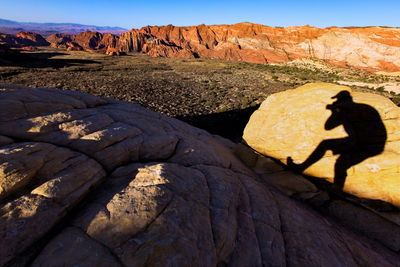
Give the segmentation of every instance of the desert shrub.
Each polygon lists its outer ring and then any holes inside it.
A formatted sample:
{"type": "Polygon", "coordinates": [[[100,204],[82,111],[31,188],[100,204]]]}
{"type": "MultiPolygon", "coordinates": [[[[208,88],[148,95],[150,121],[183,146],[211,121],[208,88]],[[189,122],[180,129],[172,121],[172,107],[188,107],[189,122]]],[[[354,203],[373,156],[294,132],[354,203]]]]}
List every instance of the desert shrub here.
{"type": "Polygon", "coordinates": [[[246,96],[248,97],[244,97],[242,101],[242,107],[245,108],[251,106],[254,101],[254,99],[250,97],[246,96]]]}
{"type": "Polygon", "coordinates": [[[398,106],[400,106],[400,96],[394,96],[396,97],[392,97],[391,100],[398,106]]]}

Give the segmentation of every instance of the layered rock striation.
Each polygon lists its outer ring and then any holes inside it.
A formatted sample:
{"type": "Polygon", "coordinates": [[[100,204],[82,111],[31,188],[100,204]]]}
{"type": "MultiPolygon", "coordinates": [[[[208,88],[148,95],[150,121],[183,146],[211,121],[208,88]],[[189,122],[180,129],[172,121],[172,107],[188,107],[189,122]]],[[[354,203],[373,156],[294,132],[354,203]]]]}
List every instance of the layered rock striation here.
{"type": "Polygon", "coordinates": [[[86,266],[158,266],[163,265],[186,266],[217,266],[226,265],[249,266],[370,266],[394,266],[400,261],[397,251],[357,234],[326,218],[299,202],[288,198],[264,182],[235,156],[233,143],[181,122],[147,110],[139,105],[70,91],[0,85],[0,237],[0,265],[35,266],[81,265],[86,266]]]}

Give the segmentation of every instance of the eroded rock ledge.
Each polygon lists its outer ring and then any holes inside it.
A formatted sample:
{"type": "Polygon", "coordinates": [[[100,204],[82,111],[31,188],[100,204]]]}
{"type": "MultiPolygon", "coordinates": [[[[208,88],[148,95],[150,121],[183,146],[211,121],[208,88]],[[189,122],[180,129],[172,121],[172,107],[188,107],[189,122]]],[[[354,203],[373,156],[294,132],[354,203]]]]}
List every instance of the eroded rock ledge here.
{"type": "Polygon", "coordinates": [[[83,93],[2,85],[0,91],[0,266],[11,264],[41,266],[73,265],[78,263],[82,266],[228,266],[358,266],[394,266],[400,261],[397,253],[373,241],[352,232],[313,211],[304,205],[283,195],[261,180],[233,154],[233,143],[181,122],[147,110],[138,105],[91,96],[83,93]],[[72,209],[79,204],[79,209],[72,209]]]}

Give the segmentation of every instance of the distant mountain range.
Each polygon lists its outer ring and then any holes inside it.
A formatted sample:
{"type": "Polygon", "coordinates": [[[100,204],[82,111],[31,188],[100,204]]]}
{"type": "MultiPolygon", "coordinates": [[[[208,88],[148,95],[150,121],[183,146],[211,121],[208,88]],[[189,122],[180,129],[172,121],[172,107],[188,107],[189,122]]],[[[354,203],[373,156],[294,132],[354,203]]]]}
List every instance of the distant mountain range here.
{"type": "Polygon", "coordinates": [[[71,23],[44,23],[22,22],[18,22],[4,19],[0,19],[0,33],[15,34],[21,31],[28,31],[38,33],[44,36],[47,36],[56,33],[77,34],[81,32],[88,31],[92,31],[104,33],[109,33],[118,34],[129,30],[119,27],[87,25],[71,23]]]}

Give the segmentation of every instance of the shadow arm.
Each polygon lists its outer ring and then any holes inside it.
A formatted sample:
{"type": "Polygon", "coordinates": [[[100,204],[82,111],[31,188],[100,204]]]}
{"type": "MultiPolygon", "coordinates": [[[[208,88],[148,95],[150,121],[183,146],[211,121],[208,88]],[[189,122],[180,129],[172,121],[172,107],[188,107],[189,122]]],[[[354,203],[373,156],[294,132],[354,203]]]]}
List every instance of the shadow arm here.
{"type": "Polygon", "coordinates": [[[331,115],[325,123],[324,127],[326,131],[327,130],[330,130],[335,128],[342,124],[343,124],[342,118],[341,117],[338,111],[337,111],[333,108],[327,108],[332,110],[332,114],[331,115]]]}

